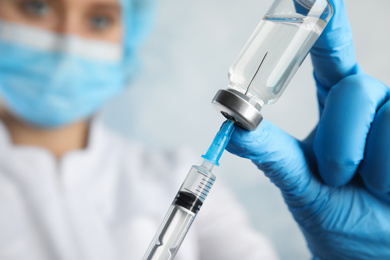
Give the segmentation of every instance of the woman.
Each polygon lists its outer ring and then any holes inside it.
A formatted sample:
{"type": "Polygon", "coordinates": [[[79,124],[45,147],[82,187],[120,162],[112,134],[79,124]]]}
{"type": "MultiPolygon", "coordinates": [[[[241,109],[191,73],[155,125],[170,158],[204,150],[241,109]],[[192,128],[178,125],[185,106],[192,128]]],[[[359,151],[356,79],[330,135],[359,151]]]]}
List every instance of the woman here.
{"type": "MultiPolygon", "coordinates": [[[[141,259],[160,223],[172,198],[193,161],[189,151],[179,151],[172,153],[154,153],[143,150],[139,145],[130,143],[111,133],[92,117],[109,100],[116,95],[120,94],[135,72],[134,55],[149,26],[154,7],[151,0],[124,0],[120,2],[113,0],[0,0],[0,92],[1,98],[0,157],[0,259],[136,259],[141,259]]],[[[208,200],[175,259],[196,259],[276,259],[274,252],[266,240],[250,229],[240,207],[223,187],[218,187],[208,200]]]]}

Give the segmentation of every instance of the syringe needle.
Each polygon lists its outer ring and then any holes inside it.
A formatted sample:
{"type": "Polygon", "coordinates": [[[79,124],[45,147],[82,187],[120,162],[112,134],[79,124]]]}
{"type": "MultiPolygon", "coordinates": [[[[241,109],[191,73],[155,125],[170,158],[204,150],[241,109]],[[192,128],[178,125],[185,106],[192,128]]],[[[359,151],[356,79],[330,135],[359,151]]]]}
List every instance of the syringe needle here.
{"type": "Polygon", "coordinates": [[[249,91],[249,89],[252,83],[256,77],[261,67],[267,56],[269,51],[267,51],[264,56],[254,75],[251,80],[245,93],[246,96],[249,91]]]}

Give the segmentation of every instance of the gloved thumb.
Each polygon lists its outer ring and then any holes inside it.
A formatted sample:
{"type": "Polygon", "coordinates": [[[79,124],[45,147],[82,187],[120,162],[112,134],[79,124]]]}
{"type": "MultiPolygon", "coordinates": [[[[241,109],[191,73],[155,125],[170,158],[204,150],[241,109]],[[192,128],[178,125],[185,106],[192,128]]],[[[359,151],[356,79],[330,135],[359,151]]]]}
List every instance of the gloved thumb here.
{"type": "Polygon", "coordinates": [[[263,120],[257,130],[250,132],[237,127],[233,134],[230,142],[226,149],[231,153],[249,159],[280,189],[285,200],[298,222],[299,214],[294,214],[296,210],[306,210],[310,211],[303,215],[307,216],[313,214],[320,206],[321,202],[321,183],[315,175],[313,175],[310,169],[309,161],[306,157],[301,143],[293,137],[266,120],[263,120]],[[310,205],[310,207],[302,207],[306,205],[310,205]]]}

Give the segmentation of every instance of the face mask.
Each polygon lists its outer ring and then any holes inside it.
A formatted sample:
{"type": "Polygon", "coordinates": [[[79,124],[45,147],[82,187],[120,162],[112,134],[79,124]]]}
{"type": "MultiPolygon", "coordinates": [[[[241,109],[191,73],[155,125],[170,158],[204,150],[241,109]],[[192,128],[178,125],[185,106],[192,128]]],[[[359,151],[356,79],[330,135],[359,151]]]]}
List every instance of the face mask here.
{"type": "Polygon", "coordinates": [[[122,91],[125,85],[126,74],[122,59],[122,45],[83,39],[73,36],[64,36],[31,27],[0,21],[0,95],[8,110],[23,120],[40,127],[57,127],[88,118],[106,103],[110,99],[122,91]]]}

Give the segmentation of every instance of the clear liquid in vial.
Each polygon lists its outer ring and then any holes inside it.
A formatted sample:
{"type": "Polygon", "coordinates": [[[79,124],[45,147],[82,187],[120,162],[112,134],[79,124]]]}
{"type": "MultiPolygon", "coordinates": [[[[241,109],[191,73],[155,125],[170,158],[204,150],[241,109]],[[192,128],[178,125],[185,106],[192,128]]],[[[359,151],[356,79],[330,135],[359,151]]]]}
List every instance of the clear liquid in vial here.
{"type": "Polygon", "coordinates": [[[229,70],[230,87],[237,90],[253,99],[261,105],[272,103],[278,99],[301,64],[326,25],[326,21],[319,19],[309,18],[291,18],[265,17],[260,23],[229,70]],[[258,69],[264,57],[264,60],[259,70],[258,69]],[[253,78],[256,73],[256,77],[253,78]]]}

